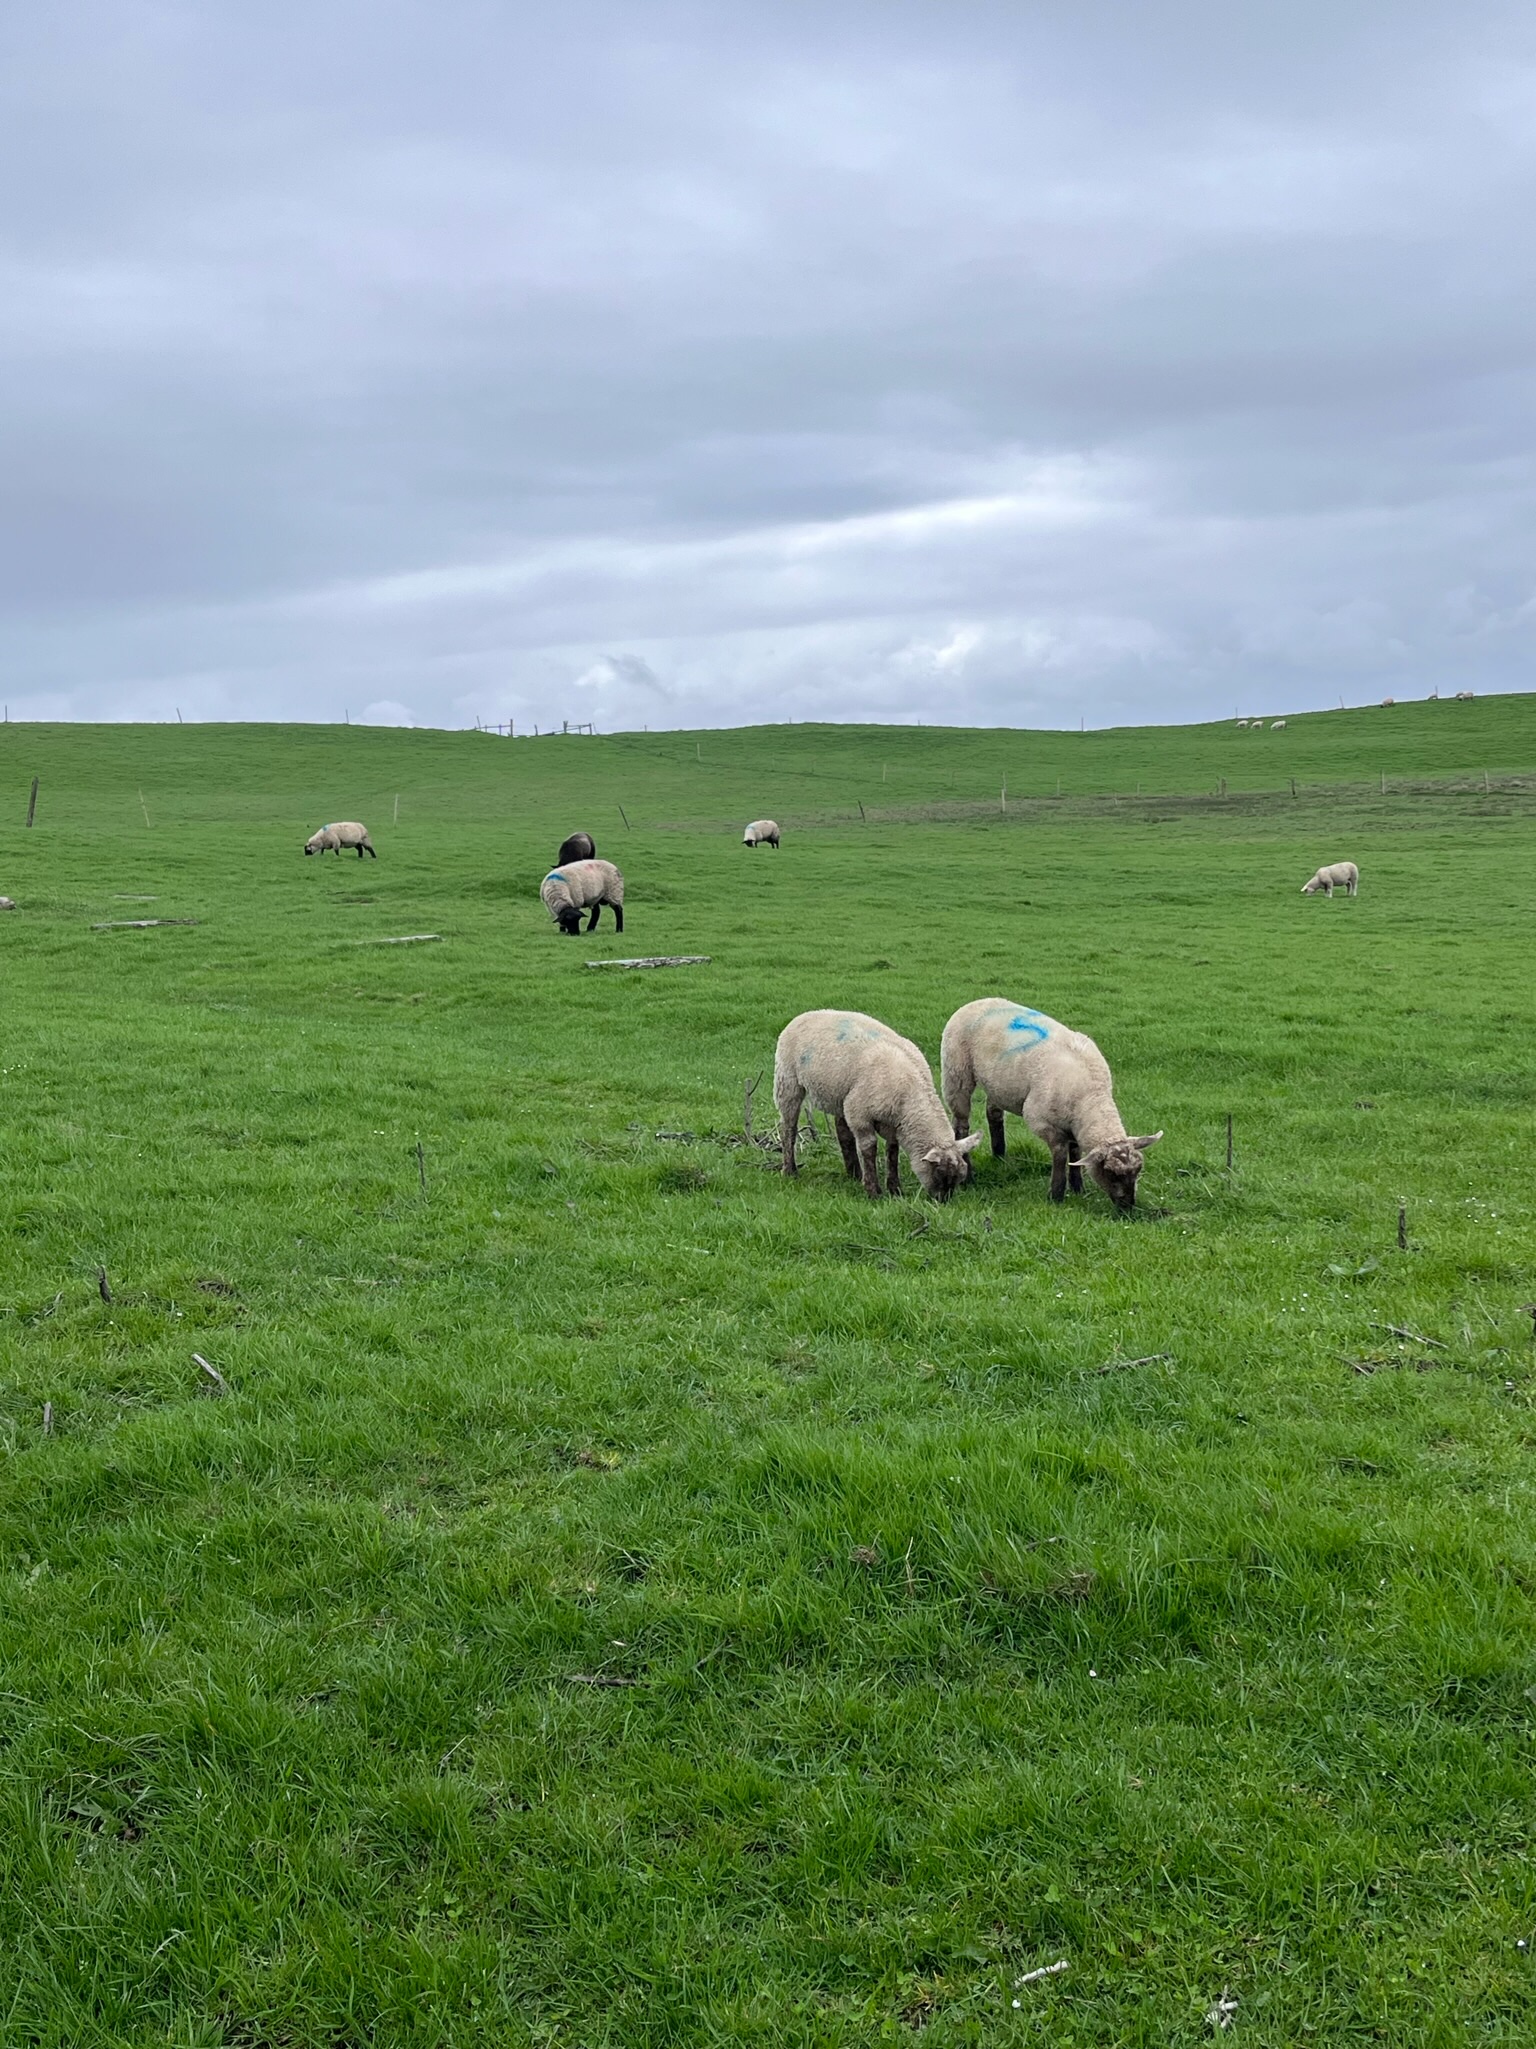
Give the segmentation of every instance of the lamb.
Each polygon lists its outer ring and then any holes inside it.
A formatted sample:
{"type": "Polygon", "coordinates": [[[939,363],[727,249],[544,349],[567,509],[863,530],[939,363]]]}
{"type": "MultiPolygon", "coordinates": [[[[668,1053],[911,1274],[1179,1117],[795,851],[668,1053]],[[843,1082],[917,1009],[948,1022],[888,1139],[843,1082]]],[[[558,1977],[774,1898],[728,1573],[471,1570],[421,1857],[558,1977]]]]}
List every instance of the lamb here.
{"type": "Polygon", "coordinates": [[[887,1143],[887,1189],[892,1196],[900,1194],[898,1155],[904,1149],[923,1189],[936,1200],[945,1203],[969,1174],[969,1154],[980,1138],[956,1141],[921,1049],[879,1021],[855,1011],[821,1010],[800,1014],[780,1034],[775,1053],[774,1096],[780,1119],[783,1173],[794,1175],[798,1118],[805,1100],[832,1117],[848,1175],[861,1181],[868,1197],[879,1200],[878,1147],[882,1135],[887,1143]]]}
{"type": "Polygon", "coordinates": [[[1341,862],[1320,868],[1302,888],[1302,894],[1311,895],[1320,892],[1331,898],[1335,887],[1343,887],[1350,897],[1358,894],[1359,871],[1357,865],[1352,862],[1341,862]]]}
{"type": "Polygon", "coordinates": [[[772,819],[758,819],[747,825],[743,838],[743,844],[749,847],[755,847],[762,844],[770,845],[777,850],[780,846],[780,826],[772,819]]]}
{"type": "Polygon", "coordinates": [[[565,838],[558,851],[556,865],[558,867],[570,862],[589,860],[595,856],[595,843],[587,832],[577,832],[565,838]]]}
{"type": "Polygon", "coordinates": [[[597,927],[603,905],[611,906],[617,931],[623,933],[624,880],[618,868],[608,861],[593,858],[560,864],[543,879],[540,894],[553,920],[563,934],[574,936],[581,931],[580,911],[591,905],[591,915],[586,929],[589,933],[597,927]]]}
{"type": "Polygon", "coordinates": [[[1084,1168],[1120,1210],[1132,1210],[1146,1150],[1164,1135],[1129,1136],[1113,1100],[1113,1080],[1107,1063],[1094,1041],[1035,1010],[996,996],[973,1001],[955,1012],[944,1029],[941,1053],[943,1095],[953,1118],[957,1139],[965,1143],[973,1093],[978,1086],[985,1091],[987,1123],[993,1155],[1005,1156],[1004,1112],[1019,1114],[1051,1153],[1050,1200],[1060,1202],[1068,1189],[1081,1194],[1084,1168]]]}
{"type": "Polygon", "coordinates": [[[365,852],[376,859],[377,855],[365,825],[355,821],[347,821],[324,826],[314,833],[305,844],[303,851],[306,856],[334,851],[339,857],[343,848],[355,848],[360,860],[365,852]]]}

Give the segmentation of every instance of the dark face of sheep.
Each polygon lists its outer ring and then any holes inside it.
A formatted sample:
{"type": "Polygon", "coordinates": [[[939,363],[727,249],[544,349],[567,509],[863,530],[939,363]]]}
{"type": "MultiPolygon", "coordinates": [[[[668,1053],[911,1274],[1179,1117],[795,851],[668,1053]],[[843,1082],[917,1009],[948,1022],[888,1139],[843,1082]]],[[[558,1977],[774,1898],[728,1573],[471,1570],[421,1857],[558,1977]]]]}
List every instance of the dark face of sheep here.
{"type": "Polygon", "coordinates": [[[1129,1211],[1135,1206],[1137,1184],[1144,1162],[1144,1151],[1162,1137],[1160,1132],[1149,1136],[1124,1138],[1084,1155],[1081,1164],[1118,1209],[1129,1211]]]}
{"type": "Polygon", "coordinates": [[[577,936],[581,929],[581,918],[579,910],[570,905],[565,905],[556,916],[560,932],[567,936],[577,936]]]}
{"type": "Polygon", "coordinates": [[[981,1133],[975,1133],[964,1139],[931,1148],[913,1162],[915,1172],[925,1191],[936,1201],[943,1203],[948,1201],[957,1189],[968,1181],[971,1173],[970,1154],[981,1141],[981,1133]]]}

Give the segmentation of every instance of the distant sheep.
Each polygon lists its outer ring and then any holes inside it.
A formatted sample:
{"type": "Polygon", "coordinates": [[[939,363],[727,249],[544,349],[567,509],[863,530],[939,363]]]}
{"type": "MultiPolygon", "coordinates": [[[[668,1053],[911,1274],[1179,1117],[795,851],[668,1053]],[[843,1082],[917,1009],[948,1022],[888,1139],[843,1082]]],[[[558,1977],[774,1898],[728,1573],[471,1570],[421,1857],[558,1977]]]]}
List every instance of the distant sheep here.
{"type": "Polygon", "coordinates": [[[1357,865],[1352,862],[1342,862],[1320,868],[1303,887],[1301,893],[1307,895],[1321,893],[1331,898],[1335,887],[1342,887],[1350,897],[1358,894],[1359,871],[1357,865]]]}
{"type": "Polygon", "coordinates": [[[624,880],[618,868],[606,860],[590,859],[560,864],[543,879],[540,894],[554,922],[562,933],[572,937],[581,931],[581,911],[590,905],[592,913],[585,929],[590,933],[597,927],[603,905],[611,906],[617,931],[623,933],[624,880]]]}
{"type": "Polygon", "coordinates": [[[1471,691],[1458,691],[1455,695],[1454,701],[1473,701],[1475,694],[1471,691]]]}
{"type": "Polygon", "coordinates": [[[590,835],[584,832],[578,832],[569,836],[562,843],[557,854],[556,867],[562,866],[567,863],[592,859],[596,853],[595,843],[590,835]]]}
{"type": "Polygon", "coordinates": [[[780,1034],[775,1054],[774,1095],[780,1119],[783,1173],[797,1172],[795,1153],[799,1113],[806,1100],[832,1118],[848,1176],[861,1180],[868,1197],[879,1200],[878,1147],[881,1136],[887,1143],[887,1191],[900,1194],[898,1156],[904,1149],[920,1184],[933,1199],[944,1203],[969,1175],[968,1155],[980,1138],[956,1141],[922,1050],[879,1021],[858,1012],[823,1010],[800,1014],[780,1034]]]}
{"type": "Polygon", "coordinates": [[[1285,729],[1287,721],[1282,718],[1271,722],[1269,730],[1273,731],[1285,729]]]}
{"type": "Polygon", "coordinates": [[[0,912],[9,911],[13,910],[17,908],[15,901],[6,896],[0,896],[0,912]]]}
{"type": "Polygon", "coordinates": [[[747,825],[743,837],[743,844],[751,848],[765,843],[778,850],[780,844],[780,828],[776,822],[770,819],[758,819],[747,825]]]}
{"type": "Polygon", "coordinates": [[[1239,718],[1236,722],[1236,726],[1238,730],[1246,729],[1250,722],[1246,719],[1239,718]]]}
{"type": "Polygon", "coordinates": [[[306,856],[333,851],[339,856],[343,848],[356,849],[359,859],[366,853],[376,859],[376,852],[365,826],[355,820],[327,825],[315,832],[306,843],[303,850],[306,856]]]}
{"type": "Polygon", "coordinates": [[[984,1090],[991,1151],[999,1159],[1005,1155],[1004,1113],[1019,1114],[1051,1153],[1050,1200],[1060,1202],[1068,1191],[1082,1193],[1084,1168],[1120,1210],[1132,1210],[1146,1150],[1163,1135],[1129,1136],[1114,1102],[1111,1070],[1094,1041],[1035,1010],[996,996],[971,1002],[951,1016],[942,1037],[942,1087],[957,1139],[965,1144],[974,1090],[984,1090]]]}
{"type": "Polygon", "coordinates": [[[1381,701],[1382,708],[1392,708],[1395,704],[1395,699],[1389,695],[1381,701]]]}

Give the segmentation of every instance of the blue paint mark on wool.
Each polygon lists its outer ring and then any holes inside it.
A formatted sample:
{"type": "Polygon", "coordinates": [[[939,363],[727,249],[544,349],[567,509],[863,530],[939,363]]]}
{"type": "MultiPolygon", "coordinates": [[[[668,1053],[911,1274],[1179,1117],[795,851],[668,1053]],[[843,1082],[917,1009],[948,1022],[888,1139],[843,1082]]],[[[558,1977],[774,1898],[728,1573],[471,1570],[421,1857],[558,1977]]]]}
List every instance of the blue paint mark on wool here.
{"type": "Polygon", "coordinates": [[[1045,1041],[1049,1036],[1048,1026],[1040,1013],[1026,1008],[1020,1008],[1009,1020],[1008,1033],[1020,1035],[1018,1043],[1010,1047],[1010,1051],[1024,1051],[1045,1041]]]}
{"type": "Polygon", "coordinates": [[[563,883],[566,879],[561,871],[551,871],[545,878],[546,882],[554,881],[563,883]]]}

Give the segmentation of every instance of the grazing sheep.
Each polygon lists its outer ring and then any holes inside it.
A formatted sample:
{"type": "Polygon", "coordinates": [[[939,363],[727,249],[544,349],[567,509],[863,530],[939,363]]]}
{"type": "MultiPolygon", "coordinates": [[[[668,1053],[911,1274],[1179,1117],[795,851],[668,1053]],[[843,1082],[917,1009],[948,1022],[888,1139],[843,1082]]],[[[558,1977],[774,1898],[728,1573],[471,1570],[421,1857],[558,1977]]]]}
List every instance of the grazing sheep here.
{"type": "Polygon", "coordinates": [[[750,847],[767,844],[778,850],[780,844],[780,828],[777,823],[769,819],[760,819],[752,822],[746,827],[743,838],[743,844],[750,847]]]}
{"type": "Polygon", "coordinates": [[[611,906],[617,931],[623,933],[624,880],[618,868],[606,860],[588,859],[560,865],[545,877],[539,892],[553,920],[563,934],[576,936],[581,930],[580,911],[590,905],[591,913],[586,929],[589,933],[597,927],[603,905],[611,906]]]}
{"type": "Polygon", "coordinates": [[[1474,697],[1474,692],[1469,691],[1456,691],[1454,701],[1473,701],[1474,697]]]}
{"type": "Polygon", "coordinates": [[[0,912],[13,910],[17,908],[15,901],[6,896],[0,896],[0,912]]]}
{"type": "Polygon", "coordinates": [[[1389,695],[1381,701],[1382,708],[1392,708],[1395,704],[1395,699],[1389,695]]]}
{"type": "Polygon", "coordinates": [[[1061,1201],[1068,1189],[1081,1194],[1084,1168],[1120,1210],[1132,1209],[1146,1149],[1163,1135],[1129,1136],[1114,1102],[1111,1070],[1094,1041],[1033,1009],[996,997],[976,1000],[956,1011],[944,1029],[941,1054],[943,1091],[959,1140],[965,1141],[974,1089],[983,1088],[992,1154],[1005,1156],[1004,1112],[1019,1114],[1051,1153],[1050,1200],[1061,1201]]]}
{"type": "Polygon", "coordinates": [[[562,842],[557,855],[556,867],[562,866],[567,863],[592,859],[596,852],[595,844],[591,836],[584,832],[576,832],[562,842]]]}
{"type": "Polygon", "coordinates": [[[1335,887],[1344,887],[1348,896],[1358,895],[1359,870],[1354,862],[1341,862],[1320,868],[1302,888],[1302,894],[1311,895],[1320,892],[1331,898],[1335,887]]]}
{"type": "Polygon", "coordinates": [[[1238,730],[1246,729],[1250,722],[1246,719],[1239,718],[1236,722],[1236,726],[1238,730]]]}
{"type": "Polygon", "coordinates": [[[1286,726],[1286,719],[1271,720],[1270,731],[1283,730],[1286,726]]]}
{"type": "Polygon", "coordinates": [[[376,859],[377,855],[365,825],[355,821],[348,821],[323,826],[306,842],[303,850],[306,856],[333,851],[339,856],[343,848],[355,848],[360,860],[365,852],[376,859]]]}
{"type": "Polygon", "coordinates": [[[892,1196],[899,1194],[898,1154],[904,1149],[923,1189],[941,1203],[969,1176],[968,1155],[980,1138],[956,1142],[921,1049],[876,1019],[853,1011],[821,1010],[800,1014],[780,1033],[775,1054],[774,1095],[781,1123],[783,1173],[794,1174],[798,1116],[806,1099],[833,1120],[847,1173],[861,1181],[868,1196],[879,1200],[878,1147],[882,1135],[887,1142],[887,1188],[892,1196]]]}

